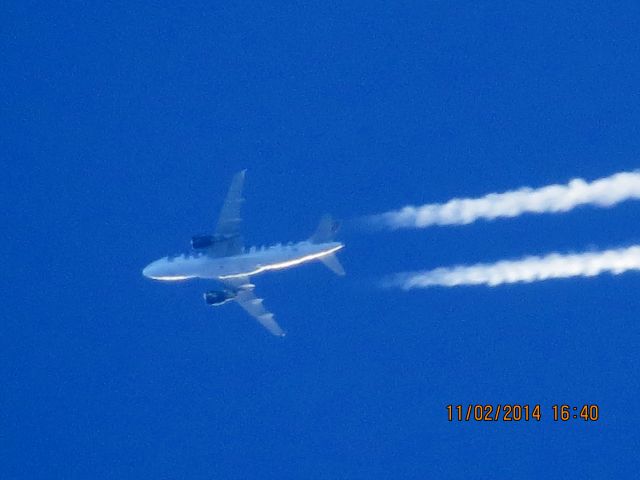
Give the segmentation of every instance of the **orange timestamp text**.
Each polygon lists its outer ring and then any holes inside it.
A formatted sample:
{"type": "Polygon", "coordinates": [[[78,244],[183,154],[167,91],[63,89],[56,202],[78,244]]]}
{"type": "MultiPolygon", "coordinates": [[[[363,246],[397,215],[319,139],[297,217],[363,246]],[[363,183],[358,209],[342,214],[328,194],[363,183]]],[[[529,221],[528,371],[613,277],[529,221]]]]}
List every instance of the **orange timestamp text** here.
{"type": "MultiPolygon", "coordinates": [[[[482,422],[500,422],[540,421],[543,417],[543,409],[540,404],[475,404],[459,405],[449,404],[446,408],[448,421],[467,422],[471,421],[482,422]]],[[[568,404],[558,404],[550,406],[551,419],[557,422],[567,422],[573,420],[578,420],[596,422],[600,417],[599,406],[595,404],[572,405],[568,404]]]]}

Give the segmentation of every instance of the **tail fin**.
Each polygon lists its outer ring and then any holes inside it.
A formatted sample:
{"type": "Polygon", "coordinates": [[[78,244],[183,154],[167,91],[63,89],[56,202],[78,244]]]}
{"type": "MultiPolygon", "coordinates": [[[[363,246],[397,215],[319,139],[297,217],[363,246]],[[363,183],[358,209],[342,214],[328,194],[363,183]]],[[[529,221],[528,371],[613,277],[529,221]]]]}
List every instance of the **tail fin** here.
{"type": "MultiPolygon", "coordinates": [[[[324,243],[332,241],[334,236],[338,230],[339,226],[339,222],[333,220],[331,215],[325,214],[321,219],[315,233],[313,235],[309,240],[313,243],[324,243]]],[[[341,276],[345,275],[345,271],[336,256],[332,253],[319,258],[320,261],[329,269],[336,274],[341,276]]]]}
{"type": "Polygon", "coordinates": [[[322,216],[322,217],[315,232],[309,240],[313,243],[323,243],[328,242],[332,240],[339,227],[339,222],[333,220],[330,214],[326,214],[322,216]]]}

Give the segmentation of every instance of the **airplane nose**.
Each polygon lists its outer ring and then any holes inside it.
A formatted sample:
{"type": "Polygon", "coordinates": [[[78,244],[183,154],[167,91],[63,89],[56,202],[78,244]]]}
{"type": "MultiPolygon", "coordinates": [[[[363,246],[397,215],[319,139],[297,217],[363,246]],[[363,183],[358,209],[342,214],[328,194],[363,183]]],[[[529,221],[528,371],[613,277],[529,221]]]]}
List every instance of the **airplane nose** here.
{"type": "Polygon", "coordinates": [[[153,263],[152,263],[148,265],[142,270],[143,277],[144,276],[148,278],[149,278],[152,273],[153,263]]]}

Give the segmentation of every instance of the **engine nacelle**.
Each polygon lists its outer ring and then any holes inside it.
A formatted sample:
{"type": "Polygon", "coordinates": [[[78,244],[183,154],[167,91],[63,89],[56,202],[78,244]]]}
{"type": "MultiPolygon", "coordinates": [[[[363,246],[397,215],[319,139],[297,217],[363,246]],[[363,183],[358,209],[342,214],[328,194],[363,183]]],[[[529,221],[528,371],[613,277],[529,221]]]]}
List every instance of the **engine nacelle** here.
{"type": "Polygon", "coordinates": [[[232,300],[237,296],[236,292],[226,289],[221,291],[209,291],[204,293],[204,297],[205,301],[208,305],[215,306],[219,306],[232,300]]]}
{"type": "Polygon", "coordinates": [[[201,249],[207,248],[215,243],[215,235],[196,235],[191,238],[191,244],[192,248],[196,250],[201,249]]]}
{"type": "Polygon", "coordinates": [[[191,238],[191,244],[192,248],[196,250],[208,248],[215,244],[224,242],[230,240],[236,236],[230,235],[196,235],[191,238]]]}

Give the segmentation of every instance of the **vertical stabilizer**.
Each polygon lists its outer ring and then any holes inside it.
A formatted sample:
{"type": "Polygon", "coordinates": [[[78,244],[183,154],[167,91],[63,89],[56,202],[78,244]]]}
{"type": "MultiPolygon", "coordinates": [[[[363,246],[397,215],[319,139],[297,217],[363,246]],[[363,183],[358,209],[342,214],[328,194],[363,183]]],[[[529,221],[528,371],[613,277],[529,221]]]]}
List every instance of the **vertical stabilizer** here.
{"type": "Polygon", "coordinates": [[[329,214],[325,214],[321,219],[315,232],[309,240],[313,243],[324,243],[332,241],[333,238],[339,227],[339,222],[335,221],[329,214]]]}
{"type": "MultiPolygon", "coordinates": [[[[329,214],[325,214],[321,219],[315,232],[310,239],[310,242],[318,244],[331,242],[339,227],[339,222],[335,221],[329,214]]],[[[337,258],[333,253],[317,258],[320,261],[329,269],[336,274],[341,276],[345,275],[344,269],[337,258]]]]}

